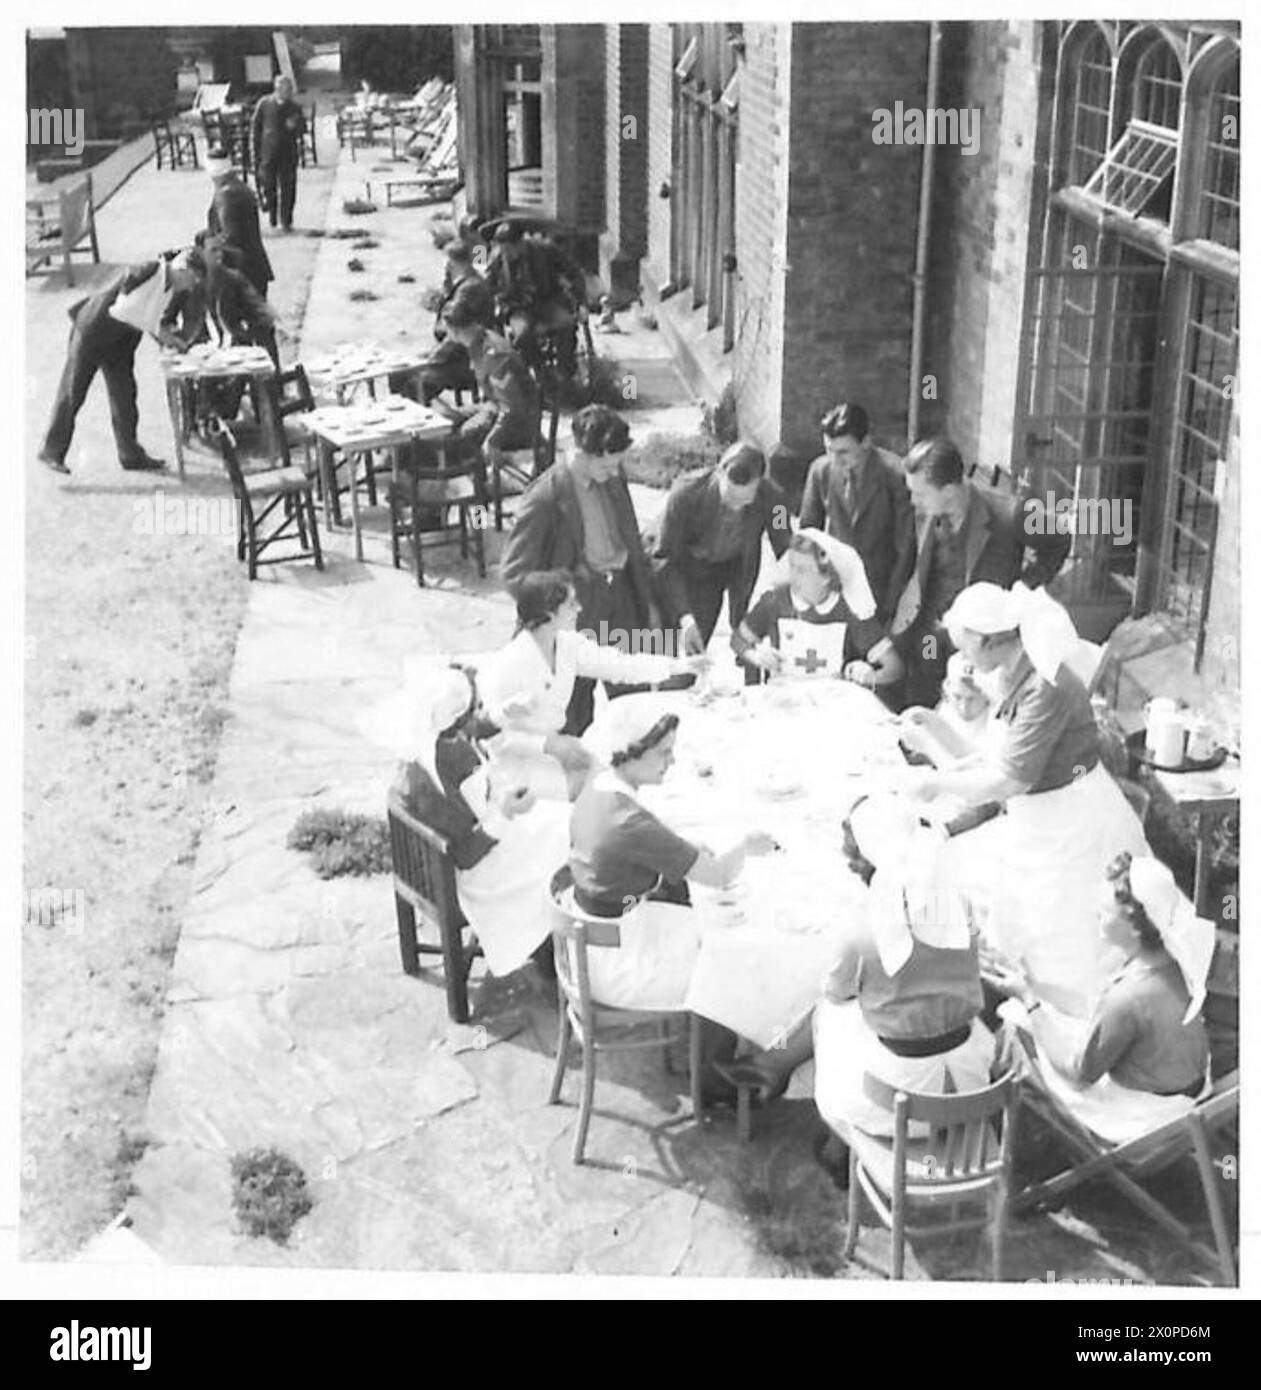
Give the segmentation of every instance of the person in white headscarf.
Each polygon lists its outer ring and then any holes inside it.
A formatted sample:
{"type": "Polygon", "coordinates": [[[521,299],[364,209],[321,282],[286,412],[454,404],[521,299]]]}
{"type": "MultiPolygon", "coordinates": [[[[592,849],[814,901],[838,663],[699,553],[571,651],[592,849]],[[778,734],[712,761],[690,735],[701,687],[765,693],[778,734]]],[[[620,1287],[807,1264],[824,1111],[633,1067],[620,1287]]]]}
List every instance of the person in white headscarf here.
{"type": "Polygon", "coordinates": [[[551,934],[548,879],[568,849],[568,804],[538,800],[529,786],[513,776],[502,778],[489,753],[497,731],[482,714],[474,672],[465,667],[414,660],[406,665],[404,690],[372,714],[373,736],[395,748],[405,760],[394,789],[409,812],[446,837],[455,869],[457,897],[493,974],[501,976],[522,967],[551,934]]]}
{"type": "Polygon", "coordinates": [[[1122,952],[1124,962],[1100,993],[1085,1024],[1043,1004],[1017,971],[1001,974],[996,983],[1013,996],[999,1014],[1034,1035],[1045,1086],[1087,1126],[1114,1142],[1123,1142],[1185,1112],[1209,1086],[1209,1042],[1201,1013],[1216,937],[1213,921],[1198,917],[1166,865],[1152,857],[1121,854],[1109,867],[1099,905],[1099,933],[1122,952]]]}
{"type": "Polygon", "coordinates": [[[963,809],[1000,802],[1007,813],[951,841],[958,868],[974,899],[985,903],[987,942],[1023,968],[1035,993],[1073,1017],[1087,1017],[1094,997],[1120,964],[1119,952],[1096,932],[1095,893],[1105,867],[1119,852],[1145,856],[1148,850],[1138,818],[1100,761],[1099,738],[1087,690],[1072,670],[1081,646],[1067,612],[1043,591],[981,583],[963,590],[944,618],[952,639],[992,697],[992,732],[977,752],[945,769],[907,771],[903,789],[928,801],[939,799],[963,809]]]}
{"type": "Polygon", "coordinates": [[[980,1021],[983,1006],[976,925],[970,900],[952,877],[942,833],[921,823],[915,807],[903,798],[883,796],[860,800],[846,821],[846,848],[851,868],[869,883],[867,914],[830,973],[814,1017],[815,1099],[822,1118],[845,1141],[852,1127],[881,1137],[893,1133],[893,1115],[865,1096],[863,1077],[869,1073],[893,1086],[923,1093],[969,1092],[989,1086],[996,1042],[980,1021]]]}
{"type": "Polygon", "coordinates": [[[876,605],[859,552],[821,530],[806,527],[792,538],[786,556],[786,577],[762,594],[732,633],[732,647],[751,681],[770,676],[842,676],[870,688],[890,688],[903,676],[903,665],[876,614],[876,605]]]}

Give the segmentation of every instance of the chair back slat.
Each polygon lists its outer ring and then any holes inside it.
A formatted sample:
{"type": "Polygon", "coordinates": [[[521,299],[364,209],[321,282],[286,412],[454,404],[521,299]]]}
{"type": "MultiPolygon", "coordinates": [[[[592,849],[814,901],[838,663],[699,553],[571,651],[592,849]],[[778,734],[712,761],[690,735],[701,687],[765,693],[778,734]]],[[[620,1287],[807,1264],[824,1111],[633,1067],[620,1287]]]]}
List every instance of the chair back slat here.
{"type": "Polygon", "coordinates": [[[899,1089],[868,1073],[863,1078],[864,1093],[870,1100],[893,1113],[895,1121],[895,1166],[898,1152],[909,1154],[910,1125],[917,1122],[929,1125],[933,1135],[921,1157],[927,1160],[923,1178],[916,1174],[915,1183],[956,1182],[995,1173],[1009,1161],[1008,1127],[1013,1123],[1018,1077],[1013,1071],[986,1088],[972,1092],[932,1095],[899,1089]],[[996,1122],[1002,1123],[1001,1144],[994,1144],[996,1122]]]}
{"type": "Polygon", "coordinates": [[[463,926],[465,918],[459,907],[455,884],[454,865],[448,844],[443,836],[407,811],[395,796],[391,796],[387,808],[394,873],[397,882],[408,889],[422,911],[441,925],[445,923],[455,927],[463,926]]]}

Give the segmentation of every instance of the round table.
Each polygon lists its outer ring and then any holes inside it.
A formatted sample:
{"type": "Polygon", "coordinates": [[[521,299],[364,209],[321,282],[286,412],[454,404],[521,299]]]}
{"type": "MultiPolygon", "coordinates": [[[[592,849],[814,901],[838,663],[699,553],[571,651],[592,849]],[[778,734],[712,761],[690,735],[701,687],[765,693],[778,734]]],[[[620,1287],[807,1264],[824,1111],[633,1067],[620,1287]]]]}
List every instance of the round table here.
{"type": "Polygon", "coordinates": [[[749,687],[704,702],[689,692],[621,697],[659,702],[680,714],[675,765],[660,786],[642,788],[639,799],[677,832],[720,853],[752,828],[767,831],[782,845],[782,852],[748,860],[735,888],[721,891],[690,884],[693,905],[701,917],[703,942],[686,1003],[690,1010],[721,1023],[763,1048],[781,1044],[814,1007],[827,974],[864,909],[865,888],[846,866],[840,829],[846,813],[872,780],[903,764],[896,720],[872,693],[849,682],[821,677],[749,687]]]}

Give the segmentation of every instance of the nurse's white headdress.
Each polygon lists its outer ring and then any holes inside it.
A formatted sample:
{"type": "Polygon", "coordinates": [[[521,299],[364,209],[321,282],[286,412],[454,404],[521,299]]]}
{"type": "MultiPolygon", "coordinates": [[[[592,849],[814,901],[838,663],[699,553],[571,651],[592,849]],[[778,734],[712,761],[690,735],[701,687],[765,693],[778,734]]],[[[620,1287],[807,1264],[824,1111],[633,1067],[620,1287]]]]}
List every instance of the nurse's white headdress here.
{"type": "Polygon", "coordinates": [[[963,629],[985,636],[1016,630],[1035,670],[1045,681],[1054,682],[1065,664],[1074,665],[1081,652],[1082,645],[1068,612],[1042,589],[1030,589],[1019,583],[1008,590],[986,581],[968,586],[961,592],[942,620],[952,637],[963,629]]]}
{"type": "Polygon", "coordinates": [[[896,975],[911,957],[915,939],[938,949],[967,949],[971,936],[971,916],[966,898],[955,885],[944,854],[945,840],[940,830],[922,825],[915,805],[895,796],[872,796],[859,801],[849,815],[850,828],[860,852],[876,868],[871,884],[871,923],[882,965],[888,975],[896,975]]]}
{"type": "Polygon", "coordinates": [[[817,528],[802,528],[795,534],[811,541],[823,554],[838,575],[844,600],[856,619],[867,620],[876,614],[876,606],[861,557],[856,549],[817,528]]]}
{"type": "Polygon", "coordinates": [[[435,746],[438,735],[467,713],[476,695],[470,673],[451,665],[447,659],[426,655],[405,660],[403,687],[366,712],[357,722],[360,731],[378,746],[388,748],[400,758],[419,761],[436,781],[435,746]]]}
{"type": "Polygon", "coordinates": [[[582,740],[600,760],[608,765],[645,739],[664,717],[677,713],[668,702],[652,694],[626,695],[610,701],[597,715],[582,740]]]}
{"type": "Polygon", "coordinates": [[[1178,965],[1191,997],[1183,1022],[1188,1024],[1199,1011],[1205,999],[1207,977],[1216,943],[1216,930],[1213,921],[1198,917],[1192,904],[1178,888],[1171,870],[1162,862],[1149,855],[1132,859],[1128,873],[1131,894],[1143,907],[1149,919],[1160,933],[1166,949],[1178,965]]]}

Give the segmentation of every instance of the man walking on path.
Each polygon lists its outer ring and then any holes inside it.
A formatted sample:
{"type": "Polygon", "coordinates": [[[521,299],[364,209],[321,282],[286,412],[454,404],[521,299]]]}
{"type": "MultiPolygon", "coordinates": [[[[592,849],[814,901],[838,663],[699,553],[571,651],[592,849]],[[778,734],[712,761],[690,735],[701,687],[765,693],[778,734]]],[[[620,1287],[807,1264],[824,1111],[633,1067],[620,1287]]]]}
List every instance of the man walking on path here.
{"type": "Polygon", "coordinates": [[[300,143],[305,130],[305,119],[300,107],[293,99],[293,85],[287,77],[280,75],[274,81],[274,95],[262,99],[255,108],[252,123],[252,146],[254,150],[262,205],[268,213],[271,227],[279,225],[287,232],[291,230],[296,192],[297,171],[300,160],[300,143]]]}
{"type": "Polygon", "coordinates": [[[259,294],[265,298],[274,273],[262,241],[258,202],[253,192],[239,178],[230,160],[212,158],[207,160],[207,168],[215,188],[207,219],[208,229],[212,235],[219,236],[239,253],[241,269],[259,294]]]}

